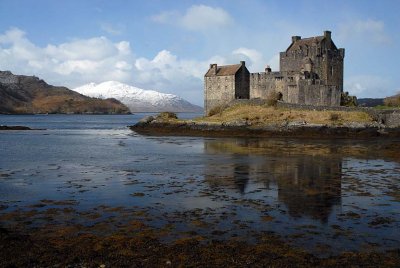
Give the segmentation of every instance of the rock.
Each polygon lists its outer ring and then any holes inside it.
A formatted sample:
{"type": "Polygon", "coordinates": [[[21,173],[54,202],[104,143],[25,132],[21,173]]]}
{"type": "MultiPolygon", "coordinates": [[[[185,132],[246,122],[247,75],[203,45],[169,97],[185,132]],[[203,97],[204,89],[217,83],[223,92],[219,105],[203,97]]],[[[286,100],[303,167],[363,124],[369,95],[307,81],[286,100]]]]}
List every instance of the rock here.
{"type": "Polygon", "coordinates": [[[7,126],[1,125],[0,128],[0,130],[31,130],[31,128],[24,126],[7,126]]]}
{"type": "Polygon", "coordinates": [[[152,116],[147,116],[145,117],[141,119],[140,119],[138,123],[143,124],[148,124],[155,120],[156,119],[152,116]]]}

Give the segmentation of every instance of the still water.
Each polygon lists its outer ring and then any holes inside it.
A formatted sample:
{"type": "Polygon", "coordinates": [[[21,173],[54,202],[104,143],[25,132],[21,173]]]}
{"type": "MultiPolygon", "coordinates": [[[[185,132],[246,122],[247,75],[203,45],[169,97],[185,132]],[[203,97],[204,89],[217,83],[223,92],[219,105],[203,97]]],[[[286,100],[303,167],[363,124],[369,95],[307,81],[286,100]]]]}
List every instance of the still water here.
{"type": "MultiPolygon", "coordinates": [[[[55,115],[41,116],[0,116],[0,125],[22,125],[46,130],[0,132],[0,226],[19,226],[18,219],[31,228],[40,228],[46,224],[79,224],[91,226],[111,218],[116,226],[133,217],[155,228],[168,228],[169,232],[160,237],[164,241],[197,234],[207,239],[236,239],[254,243],[264,233],[274,233],[290,243],[317,254],[335,254],[345,251],[383,250],[400,248],[400,140],[332,140],[236,138],[150,137],[138,135],[126,128],[144,116],[144,114],[118,116],[55,115]],[[49,208],[63,208],[63,213],[48,214],[49,208]],[[81,216],[94,211],[101,215],[88,217],[81,216]]],[[[197,115],[181,113],[180,117],[189,118],[197,115]]]]}

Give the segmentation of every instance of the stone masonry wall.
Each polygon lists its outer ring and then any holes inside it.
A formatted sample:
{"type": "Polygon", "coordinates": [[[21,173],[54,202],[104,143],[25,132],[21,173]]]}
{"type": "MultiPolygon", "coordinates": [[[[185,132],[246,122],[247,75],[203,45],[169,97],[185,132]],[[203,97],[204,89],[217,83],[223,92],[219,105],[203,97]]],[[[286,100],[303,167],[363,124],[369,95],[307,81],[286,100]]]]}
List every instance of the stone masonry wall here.
{"type": "Polygon", "coordinates": [[[235,99],[235,78],[232,74],[231,76],[219,76],[205,77],[204,89],[205,93],[204,103],[205,113],[207,115],[213,107],[223,105],[235,99]]]}
{"type": "Polygon", "coordinates": [[[241,67],[239,71],[236,73],[235,78],[236,82],[235,89],[235,99],[249,99],[250,97],[250,92],[249,88],[250,86],[250,82],[249,80],[250,74],[247,68],[241,67]]]}

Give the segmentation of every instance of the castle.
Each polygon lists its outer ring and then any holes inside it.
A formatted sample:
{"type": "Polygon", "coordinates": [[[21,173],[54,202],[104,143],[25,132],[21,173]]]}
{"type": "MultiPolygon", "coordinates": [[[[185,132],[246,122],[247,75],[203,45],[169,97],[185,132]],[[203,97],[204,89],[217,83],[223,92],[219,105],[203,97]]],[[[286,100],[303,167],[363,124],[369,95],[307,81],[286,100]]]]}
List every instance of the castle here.
{"type": "Polygon", "coordinates": [[[324,35],[303,39],[299,36],[293,36],[291,44],[285,51],[280,53],[280,72],[272,72],[271,67],[266,67],[265,72],[257,73],[250,73],[242,60],[239,64],[233,65],[219,66],[216,64],[211,64],[209,69],[204,77],[204,98],[205,114],[208,115],[213,108],[218,106],[225,105],[236,99],[266,99],[270,98],[272,93],[280,100],[288,103],[303,104],[321,106],[340,106],[341,93],[343,92],[343,68],[345,51],[342,47],[338,49],[332,40],[330,31],[324,31],[324,35]]]}

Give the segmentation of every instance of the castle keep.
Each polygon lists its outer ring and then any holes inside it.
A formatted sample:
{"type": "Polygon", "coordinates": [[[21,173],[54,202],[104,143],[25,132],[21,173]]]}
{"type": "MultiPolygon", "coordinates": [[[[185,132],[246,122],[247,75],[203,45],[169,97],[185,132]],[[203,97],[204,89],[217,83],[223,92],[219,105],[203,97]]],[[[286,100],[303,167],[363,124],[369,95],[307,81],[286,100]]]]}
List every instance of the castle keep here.
{"type": "Polygon", "coordinates": [[[226,104],[235,99],[268,99],[273,94],[277,95],[281,101],[289,103],[314,105],[321,106],[339,106],[341,95],[343,91],[343,66],[345,53],[343,48],[338,49],[332,40],[330,31],[325,31],[323,36],[312,37],[303,39],[299,36],[293,36],[291,44],[285,51],[280,53],[280,72],[272,72],[271,68],[267,67],[264,72],[258,73],[249,73],[243,61],[239,64],[235,65],[220,66],[212,63],[204,78],[205,106],[205,110],[206,116],[214,107],[226,104]]]}

